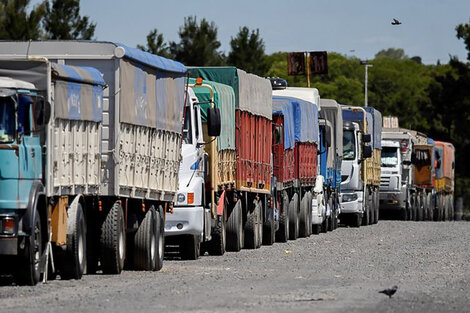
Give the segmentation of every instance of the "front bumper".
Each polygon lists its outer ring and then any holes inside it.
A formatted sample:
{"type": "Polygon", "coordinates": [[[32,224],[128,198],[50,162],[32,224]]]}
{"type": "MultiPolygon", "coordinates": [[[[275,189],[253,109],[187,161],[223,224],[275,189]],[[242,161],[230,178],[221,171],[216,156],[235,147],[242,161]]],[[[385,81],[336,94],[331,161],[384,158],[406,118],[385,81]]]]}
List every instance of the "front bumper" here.
{"type": "Polygon", "coordinates": [[[18,253],[18,238],[19,237],[16,236],[12,237],[0,237],[0,255],[17,255],[18,253]]]}
{"type": "Polygon", "coordinates": [[[379,198],[381,200],[379,201],[381,210],[400,210],[406,208],[406,201],[403,196],[403,192],[382,192],[381,190],[379,198]]]}
{"type": "MultiPolygon", "coordinates": [[[[355,192],[356,195],[357,193],[357,199],[350,201],[347,202],[341,201],[341,214],[359,213],[363,213],[363,199],[362,197],[363,193],[361,192],[355,192]]],[[[341,195],[341,199],[343,199],[343,195],[347,193],[342,193],[341,195]]],[[[354,193],[349,193],[352,194],[354,193]]]]}
{"type": "Polygon", "coordinates": [[[204,217],[204,207],[174,207],[173,214],[167,214],[165,224],[165,236],[167,237],[171,236],[188,235],[200,235],[203,239],[204,217]]]}

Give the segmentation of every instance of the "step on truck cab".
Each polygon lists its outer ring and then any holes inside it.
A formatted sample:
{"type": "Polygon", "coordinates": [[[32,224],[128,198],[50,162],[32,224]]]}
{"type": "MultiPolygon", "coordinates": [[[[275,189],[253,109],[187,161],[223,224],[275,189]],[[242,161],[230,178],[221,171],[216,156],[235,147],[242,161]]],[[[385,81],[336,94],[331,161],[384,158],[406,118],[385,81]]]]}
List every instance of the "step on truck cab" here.
{"type": "Polygon", "coordinates": [[[16,42],[1,41],[0,46],[0,59],[30,59],[45,58],[60,65],[83,67],[93,67],[103,74],[106,87],[103,91],[101,122],[97,138],[87,134],[87,123],[63,121],[62,114],[88,114],[92,105],[77,108],[77,103],[87,95],[95,101],[94,93],[76,90],[76,73],[64,71],[70,75],[68,88],[54,89],[57,100],[68,92],[76,92],[66,100],[65,112],[53,110],[52,118],[47,128],[46,156],[57,154],[58,158],[47,157],[46,165],[45,186],[46,205],[52,212],[52,233],[63,234],[51,240],[53,250],[66,245],[77,255],[86,256],[84,272],[93,273],[100,269],[104,274],[121,273],[125,263],[130,268],[142,270],[160,270],[163,264],[164,246],[164,218],[176,199],[181,152],[186,67],[177,62],[117,43],[92,41],[38,41],[16,42]],[[73,240],[69,240],[69,232],[76,232],[75,223],[68,224],[60,223],[66,215],[71,216],[72,212],[76,219],[84,220],[86,231],[86,243],[77,251],[73,240]],[[90,146],[98,145],[96,151],[88,152],[90,146]],[[91,171],[97,163],[97,173],[91,171]],[[86,166],[90,167],[89,172],[85,171],[86,166]],[[93,181],[92,187],[87,180],[93,181]]]}
{"type": "Polygon", "coordinates": [[[343,152],[341,194],[341,212],[340,221],[355,227],[375,223],[378,221],[379,199],[381,138],[382,118],[380,112],[372,108],[365,108],[353,106],[343,106],[343,152]]]}
{"type": "Polygon", "coordinates": [[[276,109],[273,113],[278,131],[283,129],[286,138],[291,131],[294,135],[294,141],[289,143],[293,148],[287,147],[287,137],[284,142],[283,152],[281,153],[282,146],[278,143],[278,148],[274,147],[274,174],[277,179],[277,202],[279,206],[280,226],[277,234],[281,241],[285,241],[286,236],[289,232],[289,239],[293,240],[300,236],[307,237],[312,233],[326,232],[328,228],[328,219],[329,213],[325,202],[323,188],[324,177],[319,175],[318,160],[318,151],[320,142],[318,118],[319,104],[320,97],[317,89],[311,88],[285,87],[273,89],[273,107],[276,103],[276,109]],[[292,114],[292,122],[289,123],[289,114],[292,114]]]}
{"type": "MultiPolygon", "coordinates": [[[[184,170],[189,183],[180,183],[179,196],[175,205],[173,215],[169,215],[166,225],[168,241],[179,244],[182,257],[193,259],[199,257],[194,252],[199,244],[202,252],[206,251],[212,255],[221,255],[228,251],[238,251],[243,248],[257,249],[263,244],[271,245],[274,241],[275,225],[273,204],[271,200],[271,111],[272,106],[270,81],[234,67],[190,67],[190,78],[189,83],[194,94],[193,103],[200,112],[201,118],[194,118],[194,125],[201,122],[202,136],[198,138],[199,144],[183,151],[183,160],[191,159],[190,155],[195,153],[203,156],[199,164],[183,161],[184,170]],[[206,112],[206,108],[212,105],[219,109],[221,121],[220,135],[215,139],[208,133],[211,115],[206,112]],[[195,214],[194,209],[200,202],[205,212],[204,218],[190,221],[195,214]],[[197,235],[188,233],[190,227],[199,230],[197,235]],[[194,192],[194,201],[191,205],[188,200],[192,197],[194,192]],[[200,178],[194,182],[195,176],[200,178]]],[[[194,132],[196,125],[190,132],[185,125],[185,133],[194,132]]]]}

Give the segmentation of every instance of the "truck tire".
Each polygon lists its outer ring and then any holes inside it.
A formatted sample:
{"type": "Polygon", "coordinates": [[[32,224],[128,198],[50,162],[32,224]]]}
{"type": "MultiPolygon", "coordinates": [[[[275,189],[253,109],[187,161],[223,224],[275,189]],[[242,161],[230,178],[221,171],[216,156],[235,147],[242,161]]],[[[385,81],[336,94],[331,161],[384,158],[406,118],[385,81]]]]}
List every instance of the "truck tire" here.
{"type": "Polygon", "coordinates": [[[301,201],[300,205],[299,224],[299,237],[307,237],[308,235],[308,226],[307,207],[307,196],[305,193],[301,201]]]}
{"type": "Polygon", "coordinates": [[[289,202],[287,193],[284,191],[282,195],[282,199],[283,203],[282,209],[280,213],[279,220],[279,228],[277,232],[276,233],[276,241],[281,242],[287,242],[289,238],[289,213],[288,215],[289,202]]]}
{"type": "Polygon", "coordinates": [[[380,207],[379,191],[377,190],[375,194],[375,207],[374,222],[372,223],[377,224],[379,220],[380,210],[379,205],[380,207]]]}
{"type": "Polygon", "coordinates": [[[327,231],[333,231],[334,229],[334,220],[336,217],[336,210],[334,207],[334,201],[333,197],[330,197],[329,201],[328,199],[328,204],[330,208],[330,218],[329,216],[327,231]]]}
{"type": "Polygon", "coordinates": [[[296,193],[295,192],[289,204],[289,239],[291,240],[295,240],[298,238],[299,234],[299,218],[298,213],[299,203],[298,194],[296,193]]]}
{"type": "Polygon", "coordinates": [[[196,260],[199,258],[200,254],[200,236],[194,235],[188,235],[181,238],[180,247],[180,254],[182,259],[185,260],[196,260]]]}
{"type": "Polygon", "coordinates": [[[62,279],[80,279],[86,271],[87,261],[87,245],[86,241],[87,235],[87,230],[85,218],[82,206],[80,202],[73,203],[67,212],[68,216],[67,221],[67,239],[66,250],[62,256],[62,259],[60,263],[60,275],[62,279]]]}
{"type": "Polygon", "coordinates": [[[256,247],[256,248],[260,248],[262,244],[263,240],[263,226],[264,222],[263,213],[263,207],[261,199],[260,201],[257,201],[257,206],[256,211],[258,215],[258,220],[257,218],[258,225],[257,223],[258,237],[258,241],[256,247]]]}
{"type": "Polygon", "coordinates": [[[356,213],[352,215],[351,226],[357,228],[359,228],[361,225],[364,218],[362,217],[361,217],[360,213],[356,213]]]}
{"type": "Polygon", "coordinates": [[[241,200],[238,200],[233,208],[231,213],[228,218],[227,223],[227,228],[226,232],[227,234],[227,238],[226,247],[227,251],[232,251],[237,252],[241,250],[243,246],[243,226],[242,207],[241,200]]]}
{"type": "Polygon", "coordinates": [[[158,240],[156,225],[156,216],[157,214],[154,207],[152,206],[145,215],[134,236],[133,263],[136,270],[152,271],[156,266],[158,240]]]}
{"type": "Polygon", "coordinates": [[[260,240],[259,237],[259,231],[258,227],[259,223],[258,218],[259,220],[258,208],[259,208],[258,204],[259,200],[254,200],[252,204],[252,209],[247,214],[247,220],[245,226],[245,239],[244,248],[249,249],[256,249],[260,240]]]}
{"type": "Polygon", "coordinates": [[[211,233],[212,239],[207,243],[206,247],[206,251],[211,255],[215,255],[220,256],[225,254],[226,248],[226,218],[227,214],[225,205],[224,204],[223,215],[221,216],[217,216],[216,226],[214,228],[211,233]]]}
{"type": "MultiPolygon", "coordinates": [[[[364,226],[365,226],[369,225],[370,217],[370,205],[369,196],[367,192],[367,195],[365,199],[364,198],[365,204],[365,209],[362,217],[362,221],[361,225],[364,226]]],[[[354,224],[354,221],[353,222],[354,224]]]]}
{"type": "Polygon", "coordinates": [[[311,192],[307,192],[307,200],[308,224],[308,234],[309,236],[312,235],[313,231],[312,230],[312,202],[313,196],[311,192]]]}
{"type": "MultiPolygon", "coordinates": [[[[275,240],[275,224],[273,208],[269,208],[269,210],[271,210],[270,214],[267,215],[268,219],[264,221],[263,225],[263,229],[262,244],[265,245],[273,245],[275,240]]],[[[268,210],[268,207],[264,209],[268,210]]]]}
{"type": "Polygon", "coordinates": [[[19,263],[18,269],[16,273],[17,284],[34,286],[41,280],[41,258],[43,250],[42,230],[42,226],[39,214],[40,213],[36,211],[34,215],[32,226],[32,234],[25,238],[25,247],[19,257],[18,263],[19,263]]]}
{"type": "Polygon", "coordinates": [[[400,208],[399,215],[399,219],[403,221],[406,221],[408,218],[408,210],[406,208],[402,208],[401,210],[400,208]]]}
{"type": "Polygon", "coordinates": [[[101,230],[100,242],[101,250],[101,258],[100,258],[103,274],[118,274],[123,270],[126,252],[126,238],[124,220],[123,211],[120,202],[116,201],[113,205],[106,217],[102,225],[101,230]]]}
{"type": "Polygon", "coordinates": [[[455,213],[454,200],[452,195],[450,195],[449,198],[450,217],[450,220],[453,221],[455,220],[455,213]]]}
{"type": "Polygon", "coordinates": [[[155,227],[157,234],[156,239],[157,237],[157,246],[156,253],[157,251],[155,267],[151,270],[155,271],[159,271],[163,267],[163,263],[165,250],[165,246],[164,227],[165,224],[163,214],[164,210],[162,206],[160,205],[155,215],[155,227]]]}

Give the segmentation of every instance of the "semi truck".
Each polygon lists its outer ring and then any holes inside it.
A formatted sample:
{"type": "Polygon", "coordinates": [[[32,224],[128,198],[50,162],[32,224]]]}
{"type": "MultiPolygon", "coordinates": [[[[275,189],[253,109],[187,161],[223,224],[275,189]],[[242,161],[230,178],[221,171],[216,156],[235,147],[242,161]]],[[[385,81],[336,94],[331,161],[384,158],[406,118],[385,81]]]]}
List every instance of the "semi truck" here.
{"type": "MultiPolygon", "coordinates": [[[[198,173],[190,168],[195,163],[183,161],[184,170],[189,175],[190,170],[200,178],[194,182],[180,185],[179,196],[172,215],[168,216],[166,235],[169,240],[177,240],[181,243],[184,255],[185,246],[192,246],[192,242],[186,245],[185,240],[193,240],[195,234],[188,234],[189,228],[197,229],[201,251],[220,256],[227,251],[238,251],[243,248],[254,249],[259,248],[263,243],[268,245],[273,244],[275,233],[275,221],[273,204],[271,200],[271,147],[272,143],[271,132],[272,106],[270,81],[234,67],[190,67],[190,77],[197,80],[202,79],[201,84],[191,84],[195,97],[193,102],[204,117],[204,107],[211,103],[220,110],[222,124],[220,136],[214,140],[204,133],[206,126],[202,123],[203,136],[200,140],[208,144],[200,144],[183,151],[183,160],[195,154],[206,156],[205,168],[198,173]],[[203,206],[207,213],[204,219],[196,218],[196,206],[200,212],[203,206]],[[194,196],[194,202],[190,205],[186,200],[192,192],[194,196]],[[188,225],[179,229],[177,224],[188,225]]],[[[191,258],[197,257],[191,253],[191,258]]]]}
{"type": "MultiPolygon", "coordinates": [[[[382,137],[381,175],[380,194],[380,212],[397,213],[402,220],[425,220],[432,219],[432,209],[433,201],[432,197],[433,189],[432,175],[433,171],[432,164],[432,155],[433,145],[428,143],[426,135],[415,131],[398,127],[396,119],[394,127],[383,128],[382,137]]],[[[384,117],[384,124],[392,126],[394,124],[386,121],[390,117],[384,117]]]]}
{"type": "Polygon", "coordinates": [[[322,229],[326,232],[327,214],[328,214],[323,191],[323,177],[319,175],[318,160],[318,148],[320,143],[318,118],[319,104],[319,94],[317,89],[313,88],[287,87],[273,88],[273,102],[278,104],[275,112],[276,120],[275,127],[278,131],[293,132],[294,140],[289,142],[291,147],[287,147],[284,140],[284,148],[279,142],[273,147],[274,175],[277,180],[277,202],[280,208],[278,237],[280,241],[286,241],[285,234],[289,233],[289,239],[294,240],[299,237],[308,237],[313,233],[318,234],[322,229]],[[289,109],[291,113],[293,125],[289,125],[289,109]]]}
{"type": "Polygon", "coordinates": [[[337,228],[340,211],[341,173],[341,168],[343,153],[343,123],[341,106],[334,99],[320,99],[320,139],[320,172],[324,178],[324,186],[327,206],[332,209],[326,210],[331,212],[328,221],[328,232],[337,228]]]}
{"type": "MultiPolygon", "coordinates": [[[[77,87],[78,75],[64,67],[63,72],[69,85],[59,88],[51,82],[50,69],[40,76],[32,68],[20,69],[18,79],[37,79],[35,87],[46,93],[45,98],[52,104],[51,119],[45,128],[45,143],[41,148],[43,152],[29,149],[31,154],[44,153],[43,169],[44,177],[38,177],[44,187],[39,184],[34,185],[28,195],[32,195],[28,210],[37,211],[36,199],[41,199],[44,215],[38,215],[42,222],[51,221],[51,239],[43,232],[51,251],[68,250],[80,267],[73,266],[75,270],[73,277],[77,278],[86,272],[120,273],[125,265],[142,270],[158,270],[162,268],[164,251],[164,217],[176,199],[182,137],[184,98],[184,76],[187,70],[182,64],[116,43],[87,41],[31,41],[27,42],[1,42],[0,56],[6,61],[4,65],[12,76],[10,65],[13,59],[33,60],[41,59],[56,63],[60,66],[94,67],[101,72],[106,83],[101,104],[102,123],[94,128],[84,121],[72,122],[66,119],[67,113],[79,116],[90,110],[90,105],[79,106],[81,99],[85,99],[91,93],[77,87]],[[82,244],[77,244],[76,234],[81,229],[85,229],[82,244]],[[54,106],[54,102],[63,98],[68,95],[66,104],[54,106]]],[[[25,224],[26,233],[14,233],[30,240],[35,237],[27,233],[37,220],[23,219],[19,225],[25,224]]],[[[18,206],[12,206],[8,212],[19,212],[18,206]]],[[[42,261],[39,266],[42,273],[46,268],[42,261]]],[[[90,97],[94,102],[99,98],[92,93],[90,97]]],[[[27,283],[37,283],[37,277],[27,283]]],[[[59,268],[60,275],[68,276],[59,268]]],[[[20,241],[19,250],[23,247],[20,241]]]]}
{"type": "Polygon", "coordinates": [[[273,170],[277,183],[277,203],[281,204],[279,208],[279,229],[277,235],[279,241],[285,242],[288,238],[293,240],[299,237],[308,237],[312,232],[312,211],[313,189],[316,178],[317,153],[318,137],[318,112],[314,104],[296,98],[273,96],[273,160],[274,166],[273,170]],[[310,121],[308,127],[306,121],[310,121]]]}
{"type": "Polygon", "coordinates": [[[454,219],[454,192],[455,188],[454,184],[455,174],[455,148],[451,143],[440,141],[434,141],[434,166],[435,170],[434,179],[435,195],[434,193],[435,204],[433,217],[435,221],[445,221],[454,219]]]}
{"type": "Polygon", "coordinates": [[[382,118],[380,112],[370,107],[365,108],[354,106],[342,106],[343,114],[343,160],[341,170],[342,174],[341,193],[341,209],[340,220],[346,224],[355,227],[377,223],[378,219],[380,175],[382,118]]]}

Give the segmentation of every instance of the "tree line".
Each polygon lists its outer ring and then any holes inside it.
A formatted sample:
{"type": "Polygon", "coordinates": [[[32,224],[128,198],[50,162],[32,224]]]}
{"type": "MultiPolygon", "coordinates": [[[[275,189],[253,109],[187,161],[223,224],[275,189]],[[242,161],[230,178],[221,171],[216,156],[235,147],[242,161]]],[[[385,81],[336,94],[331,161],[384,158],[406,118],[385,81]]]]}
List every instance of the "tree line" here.
{"type": "MultiPolygon", "coordinates": [[[[464,156],[470,154],[470,127],[466,127],[470,121],[470,23],[456,25],[456,38],[462,40],[468,51],[467,60],[460,60],[454,56],[450,56],[448,62],[424,65],[419,56],[408,57],[403,49],[390,48],[379,51],[369,63],[374,65],[369,70],[368,103],[382,112],[384,116],[390,115],[399,117],[400,126],[420,131],[435,139],[452,142],[456,148],[456,196],[465,196],[465,203],[470,206],[470,164],[464,156]]],[[[188,16],[178,30],[179,42],[172,41],[166,42],[162,34],[155,28],[148,33],[145,44],[138,46],[141,50],[177,60],[188,66],[208,66],[231,65],[261,76],[278,77],[286,78],[289,86],[307,86],[307,77],[287,76],[287,52],[277,52],[269,55],[265,54],[265,44],[258,29],[252,30],[243,25],[230,41],[230,51],[226,54],[220,50],[221,43],[218,39],[218,30],[215,23],[204,19],[198,20],[196,16],[188,16]]],[[[88,16],[80,16],[80,0],[46,0],[31,8],[30,0],[0,0],[0,39],[9,40],[66,39],[94,39],[94,33],[97,23],[91,21],[88,16]]],[[[319,89],[323,98],[332,98],[343,104],[363,105],[364,99],[364,68],[357,57],[332,52],[328,54],[328,74],[311,77],[311,85],[319,89]]]]}

